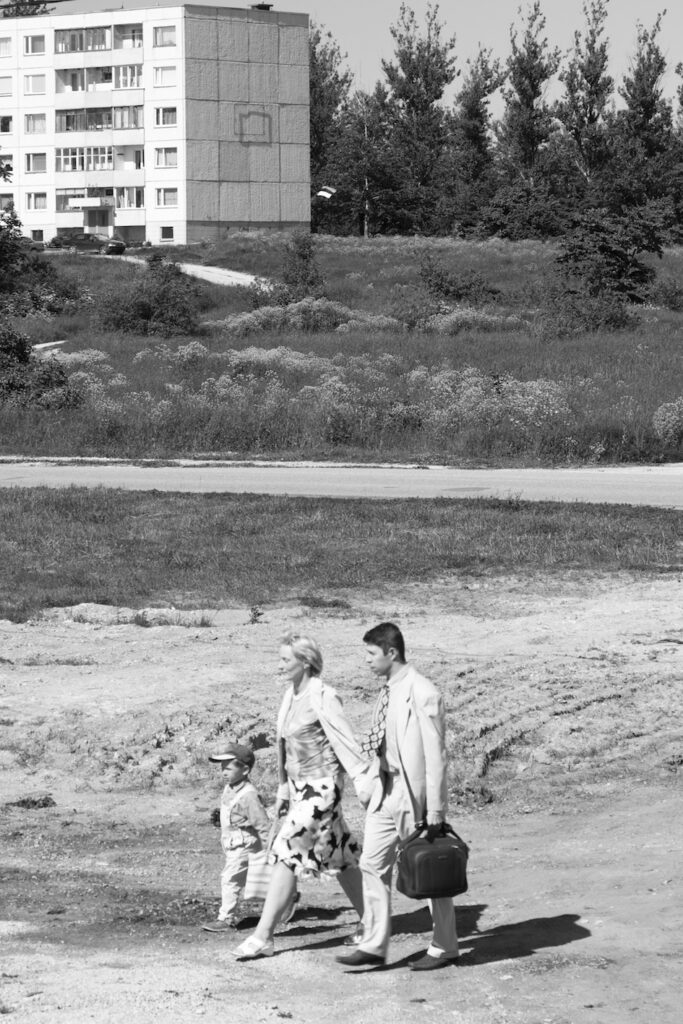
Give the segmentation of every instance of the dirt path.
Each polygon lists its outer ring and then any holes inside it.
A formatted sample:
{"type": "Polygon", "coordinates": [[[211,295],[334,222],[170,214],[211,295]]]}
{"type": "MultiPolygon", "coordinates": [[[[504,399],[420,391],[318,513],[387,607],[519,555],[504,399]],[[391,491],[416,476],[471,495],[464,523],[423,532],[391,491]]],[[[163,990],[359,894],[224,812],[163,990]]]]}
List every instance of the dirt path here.
{"type": "MultiPolygon", "coordinates": [[[[27,1022],[179,1024],[195,1018],[240,1024],[283,1020],[372,1024],[430,1020],[487,1024],[677,1024],[683,971],[680,786],[683,745],[681,674],[683,579],[509,579],[477,587],[455,582],[366,595],[341,613],[292,608],[269,610],[257,625],[244,608],[216,613],[207,627],[190,618],[144,629],[131,623],[131,611],[85,606],[27,625],[0,622],[0,763],[2,863],[0,926],[0,1011],[27,1022]],[[277,638],[287,621],[316,634],[330,655],[326,678],[341,690],[351,717],[359,727],[366,719],[375,684],[365,676],[358,639],[368,623],[386,615],[400,619],[413,656],[440,684],[446,697],[453,754],[453,820],[472,848],[469,892],[456,901],[463,956],[461,965],[424,977],[408,972],[405,962],[428,943],[428,916],[420,906],[397,897],[389,968],[368,973],[344,972],[333,959],[353,920],[337,887],[305,884],[295,922],[279,935],[274,959],[240,966],[228,954],[258,908],[249,904],[236,937],[204,934],[198,924],[215,912],[219,858],[216,833],[207,822],[220,786],[204,757],[221,734],[250,737],[259,747],[255,780],[266,794],[273,791],[272,726],[279,693],[272,676],[277,638]],[[30,809],[5,804],[48,792],[56,805],[30,809]]],[[[349,818],[359,827],[363,815],[349,795],[349,818]]]]}

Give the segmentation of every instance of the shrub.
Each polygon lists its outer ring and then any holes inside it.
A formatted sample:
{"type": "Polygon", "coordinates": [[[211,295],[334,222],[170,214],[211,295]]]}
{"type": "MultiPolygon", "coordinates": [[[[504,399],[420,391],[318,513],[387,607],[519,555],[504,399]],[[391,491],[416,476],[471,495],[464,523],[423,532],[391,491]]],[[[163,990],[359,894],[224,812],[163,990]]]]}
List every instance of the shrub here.
{"type": "Polygon", "coordinates": [[[467,269],[459,271],[446,265],[427,251],[421,258],[419,271],[420,279],[430,295],[436,298],[459,302],[482,303],[498,295],[499,291],[488,284],[485,278],[475,270],[467,269]]]}
{"type": "Polygon", "coordinates": [[[99,323],[104,327],[128,333],[168,337],[181,334],[191,334],[199,332],[199,296],[202,289],[195,281],[181,271],[177,264],[166,262],[156,254],[149,258],[147,271],[132,288],[114,287],[106,292],[98,308],[99,323]]]}
{"type": "Polygon", "coordinates": [[[372,330],[401,330],[401,324],[392,317],[378,316],[362,311],[353,311],[338,303],[322,298],[316,299],[309,297],[298,302],[283,306],[264,306],[249,313],[234,314],[223,321],[210,326],[220,326],[228,336],[243,337],[253,334],[268,332],[282,332],[295,330],[307,332],[331,331],[352,322],[356,325],[366,326],[372,330]]]}
{"type": "Polygon", "coordinates": [[[567,281],[558,280],[549,284],[544,291],[541,298],[541,307],[534,322],[535,333],[541,336],[561,337],[574,334],[602,331],[619,331],[635,326],[638,322],[638,317],[621,296],[609,292],[592,297],[584,291],[570,287],[567,281]]]}
{"type": "Polygon", "coordinates": [[[653,284],[650,290],[649,296],[652,302],[665,308],[675,312],[679,312],[683,311],[683,286],[677,279],[670,275],[666,275],[656,280],[653,284]]]}
{"type": "Polygon", "coordinates": [[[561,271],[573,282],[580,282],[581,290],[591,298],[614,296],[636,303],[644,302],[656,272],[639,257],[646,252],[662,255],[663,236],[660,221],[654,213],[633,208],[625,215],[617,215],[605,210],[593,210],[576,218],[573,229],[562,240],[556,262],[561,271]]]}
{"type": "Polygon", "coordinates": [[[493,314],[477,309],[465,307],[461,307],[428,317],[421,325],[424,330],[442,334],[455,335],[464,330],[489,331],[512,330],[518,330],[524,323],[516,316],[502,316],[493,314]]]}
{"type": "Polygon", "coordinates": [[[287,242],[285,249],[285,257],[283,267],[282,279],[291,296],[291,301],[298,301],[308,296],[320,297],[323,293],[324,287],[324,280],[315,256],[315,242],[313,236],[309,233],[301,231],[296,231],[287,242]]]}
{"type": "Polygon", "coordinates": [[[666,446],[679,447],[683,441],[683,396],[674,401],[662,404],[655,410],[652,423],[655,434],[666,446]]]}
{"type": "Polygon", "coordinates": [[[28,364],[31,356],[32,347],[28,336],[8,326],[0,326],[0,374],[18,366],[28,364]]]}

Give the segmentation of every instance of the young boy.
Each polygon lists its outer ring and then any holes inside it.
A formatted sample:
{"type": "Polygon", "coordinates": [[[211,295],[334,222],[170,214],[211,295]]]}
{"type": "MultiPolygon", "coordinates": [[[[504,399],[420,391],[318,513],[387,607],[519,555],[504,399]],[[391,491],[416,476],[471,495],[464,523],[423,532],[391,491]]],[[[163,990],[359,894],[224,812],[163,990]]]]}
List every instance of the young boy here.
{"type": "Polygon", "coordinates": [[[220,811],[221,842],[225,857],[225,866],[221,876],[221,891],[222,899],[217,920],[205,923],[202,927],[210,932],[222,932],[236,927],[237,923],[235,912],[246,881],[249,859],[250,855],[268,847],[270,820],[254,786],[249,779],[249,774],[254,765],[255,757],[250,747],[235,743],[228,743],[221,752],[211,755],[208,760],[219,764],[226,784],[222,795],[220,811]]]}

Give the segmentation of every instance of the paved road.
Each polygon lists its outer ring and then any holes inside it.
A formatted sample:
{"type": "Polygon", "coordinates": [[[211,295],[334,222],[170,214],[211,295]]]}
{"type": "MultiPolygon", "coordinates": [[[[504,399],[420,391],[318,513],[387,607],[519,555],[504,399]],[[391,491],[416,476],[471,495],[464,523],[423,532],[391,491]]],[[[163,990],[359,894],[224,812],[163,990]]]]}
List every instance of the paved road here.
{"type": "Polygon", "coordinates": [[[112,463],[105,460],[69,463],[52,460],[24,462],[0,459],[0,486],[102,486],[138,490],[189,492],[258,493],[309,496],[389,498],[514,496],[526,500],[548,500],[645,505],[683,509],[683,463],[654,467],[595,467],[551,469],[492,469],[470,470],[442,467],[340,465],[327,463],[217,463],[178,461],[171,465],[157,466],[144,464],[112,463]]]}

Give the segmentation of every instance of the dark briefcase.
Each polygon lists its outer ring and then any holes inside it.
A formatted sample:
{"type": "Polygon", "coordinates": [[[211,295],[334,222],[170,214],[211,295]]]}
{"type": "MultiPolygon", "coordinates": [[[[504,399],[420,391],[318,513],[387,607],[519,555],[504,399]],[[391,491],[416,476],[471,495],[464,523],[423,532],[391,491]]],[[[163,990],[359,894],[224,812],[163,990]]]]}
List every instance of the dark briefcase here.
{"type": "Polygon", "coordinates": [[[438,833],[428,832],[425,822],[419,822],[414,833],[400,843],[398,847],[396,888],[409,898],[418,899],[452,897],[466,892],[468,887],[466,870],[469,850],[467,845],[448,824],[444,823],[438,833]]]}

